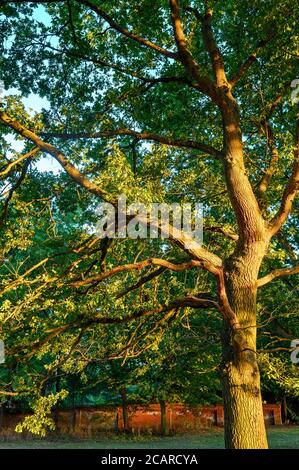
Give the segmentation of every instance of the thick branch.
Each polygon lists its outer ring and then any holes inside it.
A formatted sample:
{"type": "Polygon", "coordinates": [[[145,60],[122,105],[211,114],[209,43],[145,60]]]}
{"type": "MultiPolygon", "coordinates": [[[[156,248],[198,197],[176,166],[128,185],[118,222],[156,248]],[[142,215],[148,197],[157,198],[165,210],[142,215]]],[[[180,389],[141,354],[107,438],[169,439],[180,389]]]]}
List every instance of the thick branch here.
{"type": "Polygon", "coordinates": [[[31,158],[37,154],[40,150],[40,148],[38,147],[36,147],[34,148],[25,154],[21,155],[20,157],[15,160],[8,163],[4,170],[0,172],[0,177],[1,179],[5,176],[9,174],[10,170],[15,166],[22,162],[22,161],[26,159],[31,158]]]}
{"type": "MultiPolygon", "coordinates": [[[[202,262],[202,267],[215,275],[220,267],[222,267],[222,259],[218,256],[205,248],[188,233],[181,230],[171,225],[167,222],[162,221],[156,221],[152,218],[150,222],[152,228],[155,228],[161,232],[161,237],[170,239],[174,243],[186,252],[191,258],[202,262]]],[[[140,213],[138,216],[138,221],[144,226],[148,226],[149,219],[140,213]]]]}
{"type": "MultiPolygon", "coordinates": [[[[0,111],[0,121],[14,130],[19,134],[33,142],[42,150],[48,153],[58,161],[71,178],[88,191],[93,194],[100,197],[105,200],[109,200],[108,193],[95,184],[86,177],[54,146],[44,141],[33,132],[26,128],[17,121],[9,117],[4,111],[0,111]]],[[[163,234],[184,250],[191,257],[202,262],[204,267],[212,273],[222,265],[222,260],[216,255],[204,248],[198,243],[188,234],[183,232],[167,223],[159,224],[157,221],[157,225],[163,234]]],[[[137,217],[141,223],[147,226],[149,219],[141,215],[137,217]]],[[[116,206],[116,201],[109,201],[116,206]]]]}
{"type": "Polygon", "coordinates": [[[218,226],[212,226],[208,227],[204,227],[204,231],[207,232],[220,233],[226,237],[229,238],[234,241],[237,241],[239,237],[233,230],[227,228],[227,229],[222,228],[224,227],[218,226]]]}
{"type": "Polygon", "coordinates": [[[217,44],[212,28],[211,24],[213,12],[212,9],[208,9],[202,21],[202,33],[206,48],[209,54],[213,68],[214,73],[218,87],[222,87],[223,86],[228,87],[228,82],[226,77],[223,58],[220,50],[217,44]]]}
{"type": "Polygon", "coordinates": [[[21,174],[15,183],[11,187],[8,192],[8,195],[4,203],[4,205],[2,213],[0,217],[0,229],[4,223],[8,213],[8,209],[9,203],[13,196],[15,191],[20,187],[22,183],[26,176],[29,166],[30,162],[30,158],[27,158],[27,160],[23,165],[22,169],[21,174]]]}
{"type": "Polygon", "coordinates": [[[121,66],[111,62],[108,62],[98,57],[93,57],[84,53],[84,49],[60,49],[52,45],[37,41],[33,41],[31,44],[45,47],[61,55],[63,54],[72,57],[76,59],[80,59],[98,66],[109,68],[121,73],[132,77],[141,81],[145,84],[154,85],[160,83],[173,83],[173,82],[185,84],[190,87],[197,88],[196,84],[191,82],[188,78],[178,76],[166,77],[162,77],[154,78],[146,77],[135,71],[128,68],[121,67],[121,66]]]}
{"type": "Polygon", "coordinates": [[[177,60],[177,55],[174,53],[165,49],[154,43],[130,31],[114,21],[114,19],[109,15],[101,8],[97,5],[94,4],[88,0],[76,0],[77,3],[87,6],[89,8],[106,21],[110,26],[121,34],[133,40],[138,43],[143,45],[169,58],[177,60]]]}
{"type": "Polygon", "coordinates": [[[250,68],[252,64],[256,61],[256,59],[259,54],[271,40],[273,38],[274,34],[273,32],[271,35],[270,35],[266,38],[260,41],[257,45],[255,49],[240,67],[238,71],[231,80],[229,80],[231,87],[234,87],[245,75],[250,68]]]}
{"type": "Polygon", "coordinates": [[[9,392],[4,390],[0,390],[0,395],[12,396],[16,396],[20,395],[20,392],[9,392]]]}
{"type": "Polygon", "coordinates": [[[202,267],[202,262],[196,260],[192,260],[188,262],[179,264],[175,264],[163,259],[151,258],[140,262],[123,265],[118,266],[110,270],[91,277],[83,280],[73,281],[70,282],[70,286],[78,288],[90,284],[100,282],[114,275],[124,271],[140,270],[148,266],[155,265],[162,266],[168,269],[175,271],[182,271],[196,267],[202,267]]]}
{"type": "Polygon", "coordinates": [[[198,88],[204,93],[209,96],[215,101],[216,97],[215,87],[213,83],[208,76],[201,73],[200,66],[193,57],[187,46],[187,41],[185,37],[180,17],[179,8],[179,4],[178,0],[169,0],[174,35],[178,51],[178,58],[184,66],[186,70],[198,83],[198,88]]]}
{"type": "Polygon", "coordinates": [[[142,309],[128,315],[120,317],[110,317],[96,316],[86,321],[77,321],[52,329],[45,331],[50,334],[42,341],[38,342],[38,346],[45,344],[48,341],[59,334],[72,328],[84,327],[85,328],[94,324],[120,324],[130,322],[147,316],[151,316],[160,313],[162,313],[187,306],[195,308],[217,308],[219,311],[219,305],[214,300],[208,299],[202,299],[195,296],[187,296],[184,298],[178,299],[168,304],[161,305],[155,308],[147,310],[142,309]]]}
{"type": "Polygon", "coordinates": [[[146,140],[158,142],[170,146],[200,150],[217,158],[221,158],[222,152],[209,145],[191,140],[174,139],[169,137],[163,136],[149,132],[138,132],[131,129],[116,129],[112,130],[93,132],[67,133],[52,132],[48,133],[44,132],[40,134],[47,138],[59,138],[64,140],[75,139],[87,139],[108,138],[114,136],[122,136],[120,135],[132,136],[139,140],[146,140]]]}
{"type": "Polygon", "coordinates": [[[258,186],[258,196],[261,202],[263,201],[264,197],[269,185],[271,179],[275,171],[277,163],[279,159],[279,155],[278,150],[275,144],[274,134],[272,129],[266,120],[262,125],[264,127],[267,139],[267,145],[270,150],[270,161],[268,166],[258,186]]]}
{"type": "Polygon", "coordinates": [[[258,184],[257,193],[261,209],[266,209],[267,203],[266,196],[266,192],[270,183],[272,177],[275,172],[278,160],[279,160],[279,153],[276,144],[275,134],[272,127],[269,122],[272,115],[285,96],[286,92],[290,89],[290,82],[286,82],[283,86],[282,90],[275,98],[275,99],[268,103],[265,108],[265,113],[260,119],[255,122],[259,130],[263,130],[265,132],[267,147],[270,151],[270,160],[268,166],[265,171],[263,176],[258,184]]]}
{"type": "Polygon", "coordinates": [[[140,262],[118,266],[107,271],[83,280],[71,281],[70,286],[78,288],[90,284],[98,283],[114,275],[124,271],[139,270],[152,265],[157,265],[175,271],[182,271],[196,267],[206,269],[208,270],[216,276],[218,288],[218,295],[220,302],[218,309],[223,315],[227,322],[229,323],[233,330],[240,328],[240,325],[236,315],[231,308],[226,294],[223,274],[223,270],[219,268],[214,268],[210,265],[201,261],[193,260],[179,264],[175,264],[163,259],[152,258],[140,262]]]}
{"type": "Polygon", "coordinates": [[[255,196],[245,168],[243,154],[242,133],[240,123],[240,112],[236,101],[231,92],[231,88],[227,80],[225,70],[224,63],[221,52],[217,44],[211,25],[213,11],[208,7],[204,19],[196,13],[197,18],[202,22],[202,33],[205,43],[206,48],[210,56],[217,84],[215,88],[216,96],[215,102],[216,102],[222,114],[224,150],[225,156],[223,160],[225,168],[225,174],[226,182],[231,203],[235,212],[239,229],[239,245],[241,246],[243,242],[259,237],[264,230],[264,222],[255,196]]]}
{"type": "Polygon", "coordinates": [[[226,293],[224,276],[223,269],[219,269],[217,275],[217,281],[218,297],[220,301],[220,309],[225,319],[232,329],[234,331],[240,329],[241,327],[237,316],[231,307],[226,293]]]}
{"type": "Polygon", "coordinates": [[[270,232],[272,236],[278,232],[281,227],[286,221],[292,209],[293,202],[297,193],[298,189],[299,179],[299,120],[297,120],[296,129],[296,133],[294,151],[294,161],[292,173],[287,184],[283,194],[280,208],[276,216],[272,220],[270,224],[270,232]]]}
{"type": "Polygon", "coordinates": [[[299,265],[289,268],[276,269],[265,276],[257,280],[257,286],[260,287],[271,282],[273,280],[280,277],[289,275],[298,274],[299,272],[299,265]]]}
{"type": "Polygon", "coordinates": [[[38,136],[36,134],[25,127],[17,121],[9,117],[4,111],[0,111],[0,121],[7,126],[11,128],[19,134],[32,142],[36,145],[42,150],[54,157],[60,164],[69,175],[72,179],[85,188],[90,192],[105,199],[108,195],[105,191],[85,177],[57,148],[50,144],[44,141],[38,136]]]}

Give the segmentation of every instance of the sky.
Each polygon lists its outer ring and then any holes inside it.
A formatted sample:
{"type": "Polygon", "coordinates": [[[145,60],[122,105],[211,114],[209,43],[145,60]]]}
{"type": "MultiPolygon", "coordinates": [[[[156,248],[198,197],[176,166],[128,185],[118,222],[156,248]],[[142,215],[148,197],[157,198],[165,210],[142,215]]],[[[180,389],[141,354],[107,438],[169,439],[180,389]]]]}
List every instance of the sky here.
{"type": "MultiPolygon", "coordinates": [[[[23,102],[26,110],[29,114],[33,114],[36,112],[41,112],[42,108],[46,109],[49,108],[49,103],[44,99],[35,94],[31,94],[27,97],[22,97],[21,101],[23,102]]],[[[56,161],[53,157],[49,156],[44,156],[35,163],[35,167],[40,171],[51,171],[58,174],[61,169],[60,165],[56,161]]],[[[6,137],[6,141],[12,144],[13,149],[18,152],[22,152],[24,146],[24,142],[16,139],[15,134],[11,133],[6,137]]],[[[15,94],[21,95],[16,89],[12,88],[3,93],[4,96],[15,94]]]]}
{"type": "MultiPolygon", "coordinates": [[[[30,114],[40,113],[42,109],[49,109],[49,103],[46,98],[42,98],[38,95],[32,93],[27,97],[22,97],[21,100],[24,104],[26,111],[30,114]]],[[[61,170],[60,166],[53,157],[48,156],[44,156],[35,163],[35,167],[40,171],[51,171],[58,174],[61,170]]],[[[49,25],[50,23],[50,16],[46,13],[45,8],[40,4],[35,10],[33,16],[36,19],[43,22],[44,24],[49,25]]],[[[18,152],[22,152],[24,144],[23,142],[15,139],[15,134],[11,133],[10,135],[6,137],[6,141],[12,144],[13,149],[18,152]]],[[[21,93],[15,88],[10,88],[7,90],[3,90],[3,96],[16,95],[21,96],[21,93]]]]}

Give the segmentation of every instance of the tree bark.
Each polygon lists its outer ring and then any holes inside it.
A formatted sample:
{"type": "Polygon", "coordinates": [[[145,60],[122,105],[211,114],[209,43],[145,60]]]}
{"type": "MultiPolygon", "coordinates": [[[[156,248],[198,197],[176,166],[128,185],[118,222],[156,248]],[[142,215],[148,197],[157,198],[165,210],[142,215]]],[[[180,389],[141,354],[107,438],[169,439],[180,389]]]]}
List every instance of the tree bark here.
{"type": "Polygon", "coordinates": [[[218,85],[218,101],[223,123],[224,171],[229,196],[236,218],[238,226],[239,236],[235,250],[229,258],[225,260],[224,265],[225,288],[229,303],[238,320],[238,328],[233,329],[228,323],[224,324],[222,335],[222,378],[224,403],[225,439],[226,448],[239,449],[264,449],[268,447],[263,414],[262,400],[260,386],[260,377],[256,354],[257,316],[257,309],[256,302],[258,273],[270,239],[270,235],[262,215],[244,164],[242,134],[240,123],[240,114],[236,99],[232,96],[229,84],[218,85]]]}
{"type": "Polygon", "coordinates": [[[120,390],[122,402],[123,420],[124,432],[127,433],[129,432],[129,428],[128,411],[127,397],[126,388],[124,387],[120,390]]]}
{"type": "Polygon", "coordinates": [[[286,395],[283,396],[282,405],[282,420],[283,424],[287,424],[288,419],[287,402],[286,395]]]}
{"type": "Polygon", "coordinates": [[[236,252],[225,264],[226,288],[230,304],[237,315],[241,326],[239,330],[234,331],[225,323],[222,336],[223,351],[222,378],[224,403],[225,429],[225,448],[240,449],[264,449],[268,448],[263,412],[260,384],[260,377],[256,353],[256,336],[257,330],[256,323],[257,319],[256,312],[257,276],[259,268],[265,249],[265,243],[261,242],[249,245],[246,255],[236,256],[236,252]]]}

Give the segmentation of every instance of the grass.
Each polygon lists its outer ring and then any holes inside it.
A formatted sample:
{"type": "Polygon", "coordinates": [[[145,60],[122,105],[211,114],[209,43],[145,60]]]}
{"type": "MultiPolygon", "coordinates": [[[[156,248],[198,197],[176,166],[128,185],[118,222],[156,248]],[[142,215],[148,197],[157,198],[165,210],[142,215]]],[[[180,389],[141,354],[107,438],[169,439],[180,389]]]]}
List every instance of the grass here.
{"type": "MultiPolygon", "coordinates": [[[[67,437],[59,438],[55,438],[19,440],[7,440],[0,442],[0,449],[31,449],[109,449],[209,449],[219,449],[224,448],[223,439],[223,430],[218,428],[206,431],[202,431],[200,434],[176,435],[171,437],[145,436],[132,437],[128,436],[104,435],[93,439],[91,438],[79,439],[67,437]]],[[[267,429],[270,448],[277,449],[299,449],[299,426],[290,426],[288,427],[272,427],[267,429]]]]}

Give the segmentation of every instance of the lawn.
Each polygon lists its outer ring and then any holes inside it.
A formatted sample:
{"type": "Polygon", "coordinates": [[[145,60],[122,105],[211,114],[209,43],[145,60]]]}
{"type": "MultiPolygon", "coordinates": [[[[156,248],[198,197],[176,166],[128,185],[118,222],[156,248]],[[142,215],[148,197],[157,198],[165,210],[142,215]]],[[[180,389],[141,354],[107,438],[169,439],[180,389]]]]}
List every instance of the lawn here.
{"type": "MultiPolygon", "coordinates": [[[[130,437],[124,436],[105,436],[94,439],[77,439],[73,438],[26,440],[4,440],[0,441],[0,449],[27,448],[54,449],[70,449],[74,448],[89,449],[193,449],[220,449],[224,447],[223,440],[223,429],[214,429],[207,431],[203,431],[199,434],[177,435],[166,438],[149,436],[130,437]]],[[[299,449],[299,426],[293,426],[291,427],[273,427],[268,429],[268,435],[270,448],[277,449],[299,449]]]]}

